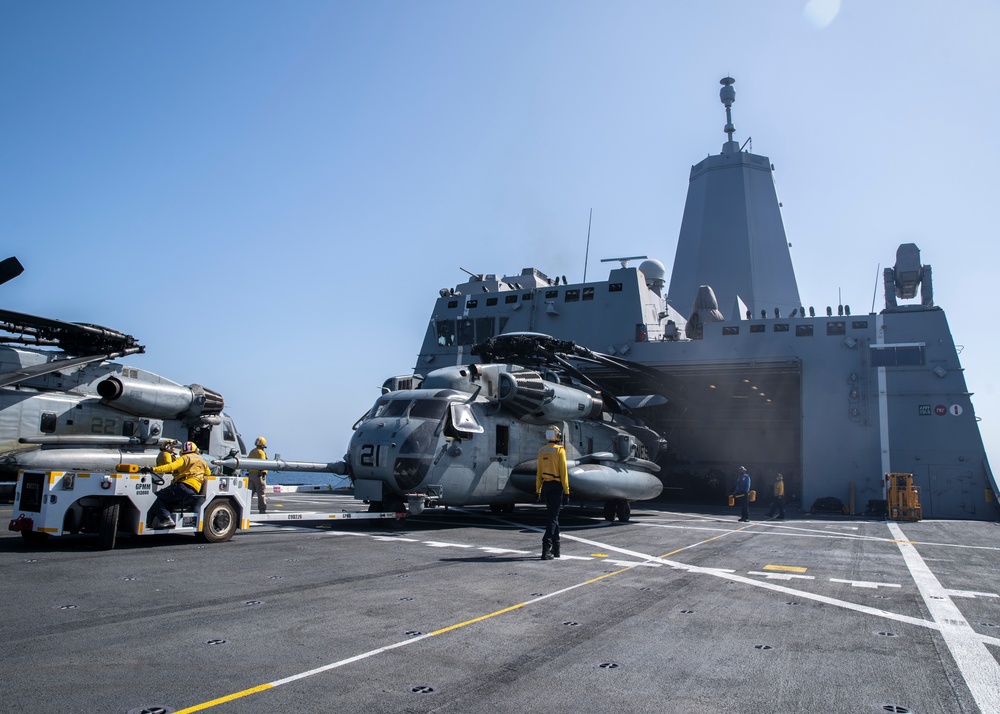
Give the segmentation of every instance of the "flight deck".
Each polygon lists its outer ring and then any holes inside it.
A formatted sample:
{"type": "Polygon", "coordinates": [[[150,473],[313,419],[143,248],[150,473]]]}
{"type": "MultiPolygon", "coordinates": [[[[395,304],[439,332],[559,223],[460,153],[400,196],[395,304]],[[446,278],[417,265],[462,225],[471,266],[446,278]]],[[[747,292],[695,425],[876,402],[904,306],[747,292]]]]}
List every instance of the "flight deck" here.
{"type": "MultiPolygon", "coordinates": [[[[544,508],[524,505],[510,514],[492,515],[487,508],[429,509],[404,521],[259,523],[225,543],[204,545],[184,536],[121,539],[114,551],[102,551],[82,536],[35,547],[6,531],[0,540],[6,642],[4,710],[8,712],[251,712],[301,711],[610,712],[994,712],[1000,710],[1000,595],[995,576],[1000,568],[1000,525],[981,521],[892,522],[874,518],[811,516],[790,509],[785,520],[766,520],[756,506],[748,524],[739,523],[735,509],[636,503],[629,523],[604,521],[600,509],[570,505],[563,513],[562,558],[539,561],[544,508]]],[[[320,493],[274,494],[269,511],[336,512],[357,504],[347,496],[320,493]]],[[[4,504],[0,518],[16,515],[4,504]]]]}

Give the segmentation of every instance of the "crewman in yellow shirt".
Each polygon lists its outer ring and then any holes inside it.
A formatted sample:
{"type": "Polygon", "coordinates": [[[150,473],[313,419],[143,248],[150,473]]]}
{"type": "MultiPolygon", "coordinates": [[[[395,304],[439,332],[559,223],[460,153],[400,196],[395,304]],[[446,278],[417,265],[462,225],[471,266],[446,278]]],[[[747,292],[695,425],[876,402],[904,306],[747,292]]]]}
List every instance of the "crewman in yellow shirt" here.
{"type": "Polygon", "coordinates": [[[561,433],[558,427],[553,425],[546,429],[547,443],[541,447],[538,453],[536,475],[536,497],[543,500],[547,508],[546,530],[543,536],[542,561],[560,557],[560,538],[558,517],[561,506],[564,501],[568,502],[569,490],[568,471],[565,450],[561,443],[561,433]]]}
{"type": "Polygon", "coordinates": [[[192,442],[188,441],[183,444],[181,456],[175,460],[152,468],[146,467],[139,470],[144,473],[173,474],[173,484],[160,490],[150,509],[152,516],[151,528],[172,528],[176,526],[168,507],[176,505],[182,505],[201,492],[205,481],[211,470],[198,452],[197,446],[192,442]]]}
{"type": "Polygon", "coordinates": [[[774,486],[774,499],[767,515],[768,519],[774,517],[775,510],[779,512],[778,519],[784,519],[784,500],[785,496],[784,487],[783,475],[778,472],[774,486]]]}
{"type": "MultiPolygon", "coordinates": [[[[266,513],[267,501],[265,493],[267,470],[248,470],[248,479],[251,490],[251,499],[256,494],[259,513],[266,513]]],[[[251,459],[267,459],[267,455],[265,451],[267,444],[265,437],[259,435],[255,442],[255,447],[247,457],[251,459]]]]}

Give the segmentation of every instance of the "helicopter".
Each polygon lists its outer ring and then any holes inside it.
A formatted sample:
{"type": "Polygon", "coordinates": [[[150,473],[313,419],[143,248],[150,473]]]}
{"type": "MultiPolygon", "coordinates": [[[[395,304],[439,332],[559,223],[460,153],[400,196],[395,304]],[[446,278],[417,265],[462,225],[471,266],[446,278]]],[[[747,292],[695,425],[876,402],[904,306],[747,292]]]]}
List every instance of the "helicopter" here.
{"type": "MultiPolygon", "coordinates": [[[[219,457],[247,453],[232,419],[224,413],[223,395],[197,384],[181,385],[153,373],[112,361],[146,351],[135,337],[98,325],[67,322],[0,309],[0,483],[1,489],[12,493],[19,469],[113,471],[121,463],[152,465],[161,444],[166,440],[194,442],[203,453],[219,457]]],[[[17,277],[25,270],[15,256],[0,262],[0,285],[17,277]]]]}
{"type": "Polygon", "coordinates": [[[356,425],[345,458],[346,469],[353,481],[355,498],[367,500],[373,510],[392,510],[403,505],[415,516],[428,507],[486,505],[495,513],[512,513],[516,503],[535,501],[536,451],[545,442],[545,427],[556,424],[564,436],[572,499],[604,502],[604,519],[629,521],[631,501],[653,499],[663,491],[656,461],[667,442],[638,419],[628,404],[662,404],[666,399],[653,395],[619,398],[612,395],[576,366],[580,361],[627,369],[632,366],[565,341],[534,333],[511,333],[492,338],[472,348],[483,362],[435,369],[424,376],[391,377],[383,386],[383,393],[356,425]]]}

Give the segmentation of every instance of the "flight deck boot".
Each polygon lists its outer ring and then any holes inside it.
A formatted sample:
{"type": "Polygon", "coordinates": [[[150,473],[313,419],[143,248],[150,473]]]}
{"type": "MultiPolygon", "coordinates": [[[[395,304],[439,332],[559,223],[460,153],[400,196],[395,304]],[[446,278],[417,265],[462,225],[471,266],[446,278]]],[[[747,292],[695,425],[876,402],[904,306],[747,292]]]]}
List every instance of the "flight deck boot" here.
{"type": "Polygon", "coordinates": [[[540,559],[543,560],[549,560],[553,559],[553,555],[550,551],[550,547],[548,543],[543,543],[543,547],[542,552],[540,559]]]}
{"type": "Polygon", "coordinates": [[[560,558],[560,543],[557,541],[552,544],[552,556],[555,558],[560,558]]]}

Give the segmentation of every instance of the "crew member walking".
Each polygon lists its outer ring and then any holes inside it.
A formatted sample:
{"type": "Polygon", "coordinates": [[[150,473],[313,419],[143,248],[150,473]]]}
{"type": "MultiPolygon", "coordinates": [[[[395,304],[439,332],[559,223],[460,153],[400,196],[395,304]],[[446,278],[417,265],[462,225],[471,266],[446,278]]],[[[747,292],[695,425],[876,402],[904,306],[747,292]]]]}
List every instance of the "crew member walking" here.
{"type": "MultiPolygon", "coordinates": [[[[251,489],[251,498],[256,494],[257,500],[258,510],[261,514],[266,513],[267,501],[265,493],[267,470],[250,470],[248,473],[249,485],[251,489]]],[[[255,447],[247,457],[251,459],[268,459],[265,450],[267,444],[266,440],[263,436],[259,436],[255,442],[255,447]]]]}
{"type": "Polygon", "coordinates": [[[741,504],[742,508],[740,522],[749,522],[749,504],[751,485],[751,480],[746,468],[741,465],[738,470],[739,474],[736,483],[731,493],[737,499],[742,499],[741,504]]]}
{"type": "Polygon", "coordinates": [[[561,443],[561,431],[554,425],[546,429],[547,444],[541,447],[538,453],[536,476],[536,496],[545,502],[547,509],[547,519],[545,532],[543,536],[542,561],[560,557],[560,538],[558,516],[564,500],[568,503],[569,485],[565,450],[561,443]]]}
{"type": "Polygon", "coordinates": [[[176,524],[169,511],[170,506],[183,505],[202,490],[205,481],[210,472],[208,465],[199,454],[196,445],[189,441],[183,444],[181,456],[173,461],[152,468],[148,467],[140,469],[141,473],[173,474],[173,483],[160,491],[150,509],[152,517],[151,527],[155,529],[160,528],[174,528],[176,524]]]}
{"type": "Polygon", "coordinates": [[[773,518],[776,509],[778,512],[778,519],[784,519],[784,488],[783,475],[778,472],[773,490],[774,498],[767,516],[769,518],[773,518]]]}

